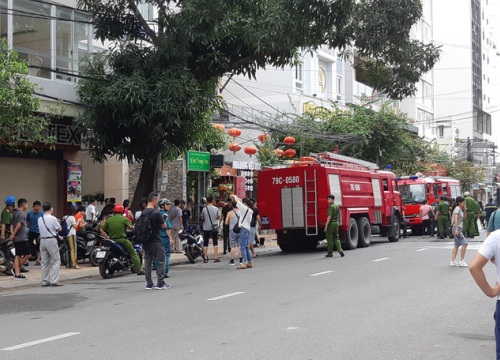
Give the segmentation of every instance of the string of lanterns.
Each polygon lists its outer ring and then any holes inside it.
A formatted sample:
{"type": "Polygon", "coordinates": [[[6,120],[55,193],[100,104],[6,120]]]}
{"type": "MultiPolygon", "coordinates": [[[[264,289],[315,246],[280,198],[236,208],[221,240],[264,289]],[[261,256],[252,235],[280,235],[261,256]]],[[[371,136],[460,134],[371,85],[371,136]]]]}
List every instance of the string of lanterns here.
{"type": "MultiPolygon", "coordinates": [[[[227,132],[232,138],[233,136],[233,141],[228,145],[228,149],[235,154],[243,148],[236,142],[236,138],[240,136],[242,132],[241,130],[235,127],[228,130],[227,132]]],[[[284,156],[290,158],[295,157],[296,152],[293,148],[289,148],[285,150],[277,149],[273,151],[276,156],[280,158],[284,156]]],[[[257,149],[254,145],[249,145],[244,148],[244,152],[251,157],[257,153],[257,149]]],[[[291,136],[284,137],[283,143],[289,146],[295,145],[295,138],[291,136]]],[[[269,134],[262,133],[258,136],[258,140],[263,143],[269,140],[270,138],[269,134]]],[[[214,124],[213,127],[221,132],[225,132],[225,127],[221,124],[214,124]]]]}

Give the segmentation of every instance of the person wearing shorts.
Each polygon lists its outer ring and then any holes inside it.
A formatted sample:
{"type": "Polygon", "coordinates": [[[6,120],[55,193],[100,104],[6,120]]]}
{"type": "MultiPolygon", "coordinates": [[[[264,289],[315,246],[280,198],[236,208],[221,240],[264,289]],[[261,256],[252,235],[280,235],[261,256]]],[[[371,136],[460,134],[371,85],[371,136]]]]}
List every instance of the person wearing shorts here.
{"type": "Polygon", "coordinates": [[[208,248],[210,237],[211,237],[213,241],[214,253],[214,262],[220,262],[220,259],[218,257],[218,228],[217,226],[220,219],[219,212],[217,207],[213,206],[213,197],[209,196],[207,199],[207,206],[204,207],[201,213],[203,221],[203,228],[204,250],[204,263],[208,263],[208,248]]]}
{"type": "Polygon", "coordinates": [[[455,204],[452,213],[452,233],[454,236],[454,247],[452,251],[452,255],[451,259],[450,266],[457,267],[468,267],[465,258],[466,249],[468,244],[466,239],[462,232],[463,225],[464,221],[464,212],[466,203],[463,197],[457,196],[455,204]],[[458,253],[459,247],[462,247],[461,252],[461,262],[457,261],[456,258],[458,253]]]}
{"type": "Polygon", "coordinates": [[[26,224],[26,216],[25,212],[27,209],[27,200],[22,198],[18,200],[18,210],[14,213],[13,222],[12,220],[13,231],[9,239],[14,241],[15,251],[16,255],[14,264],[15,274],[15,279],[26,279],[26,277],[21,274],[21,266],[31,257],[31,251],[28,240],[28,228],[26,224]]]}
{"type": "Polygon", "coordinates": [[[235,233],[233,230],[234,226],[238,223],[239,219],[239,210],[234,202],[232,204],[232,210],[228,212],[226,217],[225,224],[229,229],[229,236],[230,256],[230,260],[229,265],[235,265],[234,260],[236,248],[239,246],[239,233],[235,233]]]}

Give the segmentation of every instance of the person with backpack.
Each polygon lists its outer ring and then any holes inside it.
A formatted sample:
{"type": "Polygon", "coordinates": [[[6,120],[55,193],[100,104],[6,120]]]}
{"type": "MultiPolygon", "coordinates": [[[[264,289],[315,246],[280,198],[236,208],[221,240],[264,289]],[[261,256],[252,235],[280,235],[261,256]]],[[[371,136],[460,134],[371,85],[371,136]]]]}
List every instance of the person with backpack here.
{"type": "Polygon", "coordinates": [[[61,223],[61,229],[60,235],[65,237],[67,245],[66,250],[66,268],[79,269],[81,268],[77,265],[77,249],[76,232],[77,222],[75,218],[76,210],[75,206],[69,206],[67,210],[67,215],[63,219],[61,223]]]}
{"type": "Polygon", "coordinates": [[[165,251],[160,234],[160,229],[166,229],[167,226],[159,210],[156,209],[158,202],[158,194],[154,192],[149,194],[147,208],[143,210],[136,223],[136,237],[137,241],[143,244],[143,248],[145,255],[144,264],[146,283],[146,290],[156,289],[161,290],[169,289],[171,287],[164,282],[165,267],[165,251]],[[152,271],[152,263],[155,258],[158,262],[156,267],[157,281],[157,285],[153,284],[151,273],[152,271]]]}
{"type": "Polygon", "coordinates": [[[127,238],[126,231],[128,229],[132,229],[133,227],[132,223],[127,218],[123,216],[124,208],[121,204],[114,205],[114,215],[107,219],[103,226],[101,227],[100,231],[105,238],[111,239],[122,246],[132,259],[134,266],[134,271],[139,275],[144,275],[144,271],[141,270],[141,264],[136,252],[131,241],[127,238]]]}
{"type": "MultiPolygon", "coordinates": [[[[230,261],[228,265],[232,266],[235,265],[234,261],[236,249],[238,247],[239,233],[234,231],[235,226],[238,224],[240,216],[239,214],[239,210],[236,203],[230,199],[228,199],[232,201],[227,203],[230,205],[231,210],[227,214],[225,221],[225,225],[229,230],[229,243],[230,261]]],[[[240,254],[240,264],[242,264],[242,258],[240,254]]]]}

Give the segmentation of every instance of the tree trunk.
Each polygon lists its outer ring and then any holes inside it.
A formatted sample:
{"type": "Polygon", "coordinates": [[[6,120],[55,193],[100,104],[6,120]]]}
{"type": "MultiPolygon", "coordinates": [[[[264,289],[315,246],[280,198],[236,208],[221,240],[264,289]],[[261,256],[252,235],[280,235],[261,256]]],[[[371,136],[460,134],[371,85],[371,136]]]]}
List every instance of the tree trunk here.
{"type": "Polygon", "coordinates": [[[132,204],[132,208],[135,211],[140,209],[140,203],[145,199],[147,200],[149,193],[155,190],[157,184],[155,184],[158,165],[159,163],[159,157],[155,157],[154,159],[148,159],[144,160],[142,166],[140,174],[137,185],[135,190],[133,199],[132,204]]]}

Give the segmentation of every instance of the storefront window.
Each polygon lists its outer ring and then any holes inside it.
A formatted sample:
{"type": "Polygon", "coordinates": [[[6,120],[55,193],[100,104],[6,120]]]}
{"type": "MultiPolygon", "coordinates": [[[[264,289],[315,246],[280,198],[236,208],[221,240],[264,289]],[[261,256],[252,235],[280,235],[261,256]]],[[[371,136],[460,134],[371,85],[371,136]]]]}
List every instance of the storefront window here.
{"type": "Polygon", "coordinates": [[[85,23],[88,19],[83,13],[66,8],[61,7],[57,7],[56,13],[58,19],[56,22],[57,31],[56,29],[56,65],[59,72],[55,75],[58,80],[71,81],[75,81],[78,79],[70,75],[79,73],[80,63],[83,58],[88,55],[88,46],[89,24],[85,23]]]}
{"type": "Polygon", "coordinates": [[[74,70],[80,73],[83,67],[82,60],[89,55],[89,41],[88,43],[91,28],[90,25],[85,23],[90,20],[89,17],[82,13],[75,10],[74,16],[75,20],[74,27],[74,41],[75,47],[74,66],[74,70]]]}
{"type": "Polygon", "coordinates": [[[72,38],[71,32],[73,11],[67,8],[57,7],[56,10],[56,65],[57,71],[55,75],[58,80],[72,81],[71,73],[72,71],[72,57],[73,53],[72,38]]]}
{"type": "Polygon", "coordinates": [[[29,75],[51,79],[51,32],[50,21],[45,18],[51,16],[51,6],[43,3],[26,0],[15,0],[13,7],[13,46],[15,50],[19,52],[20,58],[26,60],[31,67],[29,71],[29,75]],[[34,16],[35,13],[38,17],[34,16]]]}

